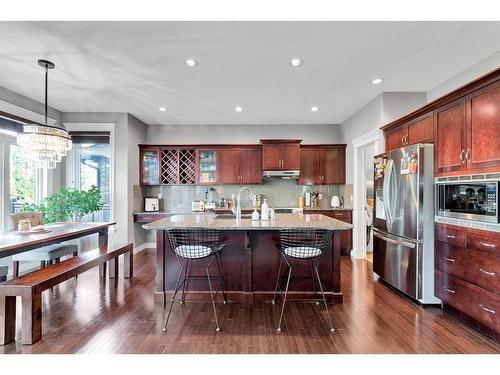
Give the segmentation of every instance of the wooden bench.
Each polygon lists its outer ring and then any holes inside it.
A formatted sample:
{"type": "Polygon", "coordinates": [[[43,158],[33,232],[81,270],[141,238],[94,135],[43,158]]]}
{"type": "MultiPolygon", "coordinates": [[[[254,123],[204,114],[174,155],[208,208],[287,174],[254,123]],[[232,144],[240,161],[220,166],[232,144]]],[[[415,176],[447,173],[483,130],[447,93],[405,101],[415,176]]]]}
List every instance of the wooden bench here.
{"type": "Polygon", "coordinates": [[[42,327],[41,296],[42,292],[93,268],[100,266],[105,266],[108,261],[114,261],[114,267],[115,287],[118,280],[118,256],[125,254],[125,261],[124,274],[126,278],[133,276],[133,244],[122,244],[110,246],[105,250],[94,249],[81,255],[27,274],[0,284],[0,344],[4,345],[15,340],[16,308],[16,297],[20,295],[22,302],[22,344],[29,345],[34,343],[41,339],[42,327]]]}

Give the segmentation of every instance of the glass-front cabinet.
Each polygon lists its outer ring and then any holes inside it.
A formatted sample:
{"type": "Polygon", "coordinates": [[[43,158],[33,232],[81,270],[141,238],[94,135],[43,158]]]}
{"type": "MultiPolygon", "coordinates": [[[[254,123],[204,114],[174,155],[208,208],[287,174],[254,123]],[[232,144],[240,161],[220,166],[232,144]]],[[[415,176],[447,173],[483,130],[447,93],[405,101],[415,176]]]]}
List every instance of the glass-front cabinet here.
{"type": "Polygon", "coordinates": [[[140,153],[140,159],[141,185],[160,185],[160,171],[159,148],[141,148],[140,153]]]}
{"type": "Polygon", "coordinates": [[[202,185],[205,184],[213,184],[217,182],[217,150],[204,150],[200,149],[198,152],[198,164],[199,172],[198,176],[199,180],[198,183],[202,185]]]}

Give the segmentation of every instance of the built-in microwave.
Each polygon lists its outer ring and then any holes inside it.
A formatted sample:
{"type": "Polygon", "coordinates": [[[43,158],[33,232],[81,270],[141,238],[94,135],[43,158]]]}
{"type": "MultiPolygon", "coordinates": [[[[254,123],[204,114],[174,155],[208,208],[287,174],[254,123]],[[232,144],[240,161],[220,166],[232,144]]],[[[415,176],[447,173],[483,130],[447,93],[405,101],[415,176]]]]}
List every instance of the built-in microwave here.
{"type": "Polygon", "coordinates": [[[436,185],[436,215],[441,216],[469,220],[493,223],[500,223],[499,206],[499,193],[500,181],[451,181],[441,183],[439,181],[436,185]]]}

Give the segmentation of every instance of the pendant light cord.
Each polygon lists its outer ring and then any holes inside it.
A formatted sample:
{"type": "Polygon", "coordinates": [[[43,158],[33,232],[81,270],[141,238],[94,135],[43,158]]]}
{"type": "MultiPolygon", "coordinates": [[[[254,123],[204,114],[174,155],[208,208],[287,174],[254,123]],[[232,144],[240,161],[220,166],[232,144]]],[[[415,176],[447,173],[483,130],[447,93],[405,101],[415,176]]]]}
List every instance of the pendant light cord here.
{"type": "Polygon", "coordinates": [[[45,65],[45,125],[49,124],[48,123],[48,67],[49,66],[45,65]]]}

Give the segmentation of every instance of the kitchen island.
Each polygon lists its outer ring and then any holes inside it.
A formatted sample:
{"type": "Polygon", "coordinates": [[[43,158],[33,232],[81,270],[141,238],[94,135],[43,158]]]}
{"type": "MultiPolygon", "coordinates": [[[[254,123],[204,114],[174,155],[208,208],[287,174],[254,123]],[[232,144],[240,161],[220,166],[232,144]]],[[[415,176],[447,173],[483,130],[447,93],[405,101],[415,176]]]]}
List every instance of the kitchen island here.
{"type": "MultiPolygon", "coordinates": [[[[221,239],[226,245],[221,253],[222,273],[225,280],[225,288],[228,299],[233,301],[252,302],[256,300],[271,300],[274,292],[275,282],[280,256],[275,244],[279,241],[279,229],[308,228],[333,230],[332,249],[322,257],[319,270],[325,292],[330,300],[336,303],[342,303],[342,295],[340,281],[340,231],[352,229],[352,225],[321,214],[277,214],[275,220],[265,221],[254,221],[244,218],[238,222],[232,215],[200,213],[174,215],[145,224],[143,228],[157,231],[157,242],[156,283],[155,302],[166,302],[166,294],[174,290],[179,266],[166,237],[166,230],[173,228],[208,228],[221,230],[221,239]]],[[[309,272],[298,267],[294,271],[294,281],[290,286],[290,296],[300,298],[310,297],[315,293],[309,272]]],[[[193,281],[189,286],[189,299],[207,299],[208,287],[204,281],[193,281]]]]}

